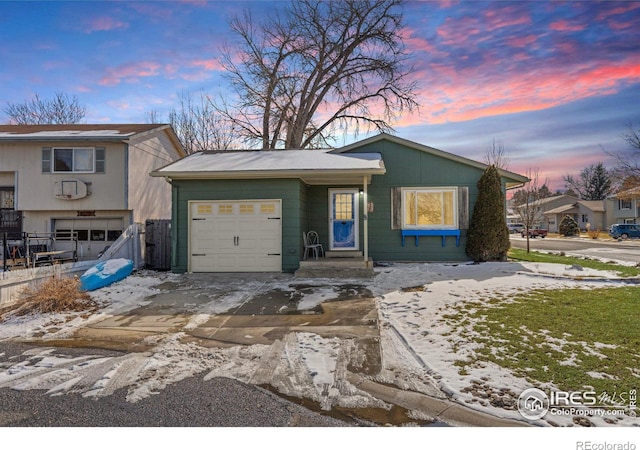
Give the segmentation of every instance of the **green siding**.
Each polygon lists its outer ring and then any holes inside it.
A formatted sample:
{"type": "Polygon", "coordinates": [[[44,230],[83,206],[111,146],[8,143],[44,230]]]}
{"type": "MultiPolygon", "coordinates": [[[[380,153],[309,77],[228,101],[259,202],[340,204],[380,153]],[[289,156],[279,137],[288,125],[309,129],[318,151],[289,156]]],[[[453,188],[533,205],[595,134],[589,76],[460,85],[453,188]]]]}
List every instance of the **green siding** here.
{"type": "MultiPolygon", "coordinates": [[[[374,204],[373,212],[368,213],[369,245],[369,254],[375,261],[465,261],[469,259],[465,252],[466,240],[466,230],[462,230],[460,245],[456,247],[454,237],[448,237],[444,248],[441,244],[441,237],[419,237],[419,247],[415,247],[415,238],[407,237],[405,247],[401,246],[401,230],[391,228],[391,191],[397,187],[444,187],[451,186],[468,188],[468,214],[470,219],[478,195],[477,183],[483,172],[482,168],[455,161],[386,140],[379,140],[354,149],[350,153],[381,153],[387,171],[386,175],[374,175],[368,189],[368,201],[374,204]]],[[[201,200],[282,199],[283,271],[296,271],[303,254],[302,231],[316,230],[326,250],[329,246],[329,212],[328,191],[333,188],[361,188],[363,185],[343,185],[307,186],[299,179],[268,179],[264,180],[173,180],[173,239],[172,269],[177,272],[186,272],[187,266],[188,200],[201,200]]],[[[363,237],[364,215],[367,209],[360,197],[360,250],[364,248],[363,237]]]]}
{"type": "Polygon", "coordinates": [[[188,271],[188,219],[189,215],[188,202],[194,200],[217,200],[282,199],[282,271],[293,271],[298,268],[303,249],[302,238],[302,225],[306,220],[305,214],[306,208],[306,190],[303,183],[296,179],[277,179],[275,180],[173,180],[172,251],[172,271],[179,273],[188,271]]]}
{"type": "MultiPolygon", "coordinates": [[[[368,201],[374,203],[374,211],[368,214],[369,222],[369,254],[376,261],[464,261],[469,259],[465,252],[466,238],[466,230],[462,230],[460,244],[457,248],[453,237],[446,238],[446,246],[442,248],[441,237],[420,237],[418,247],[415,246],[415,238],[407,237],[403,248],[400,230],[391,230],[391,190],[395,187],[428,187],[463,186],[469,188],[469,216],[471,216],[477,196],[477,182],[482,174],[482,169],[474,167],[404,146],[388,141],[379,141],[355,149],[350,153],[381,153],[387,172],[384,176],[374,175],[371,184],[368,188],[368,201]]],[[[361,203],[361,249],[362,247],[362,211],[366,210],[361,203]]],[[[324,208],[327,209],[325,192],[324,208]]],[[[321,207],[322,200],[316,206],[321,207]]]]}

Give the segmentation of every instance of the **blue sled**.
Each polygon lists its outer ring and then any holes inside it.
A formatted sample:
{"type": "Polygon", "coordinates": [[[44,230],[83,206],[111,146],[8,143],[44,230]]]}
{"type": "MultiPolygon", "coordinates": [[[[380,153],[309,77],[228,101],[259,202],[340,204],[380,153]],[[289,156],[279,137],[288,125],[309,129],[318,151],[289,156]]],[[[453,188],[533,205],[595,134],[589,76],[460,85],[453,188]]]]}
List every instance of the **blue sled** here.
{"type": "Polygon", "coordinates": [[[80,278],[81,286],[81,290],[86,291],[92,291],[104,287],[128,277],[132,273],[134,264],[132,260],[126,259],[114,259],[105,261],[99,263],[87,270],[80,278]]]}

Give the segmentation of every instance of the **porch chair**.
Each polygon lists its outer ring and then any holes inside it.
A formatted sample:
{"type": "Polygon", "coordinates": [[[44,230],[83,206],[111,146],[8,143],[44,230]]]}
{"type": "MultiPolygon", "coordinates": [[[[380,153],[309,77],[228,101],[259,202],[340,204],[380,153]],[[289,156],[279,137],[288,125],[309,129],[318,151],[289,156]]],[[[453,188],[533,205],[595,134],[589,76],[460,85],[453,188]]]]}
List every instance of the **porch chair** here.
{"type": "Polygon", "coordinates": [[[313,231],[303,232],[304,250],[304,254],[303,258],[305,261],[308,257],[310,252],[313,252],[314,258],[317,259],[319,255],[324,257],[324,250],[322,245],[319,241],[319,237],[317,232],[313,231]]]}

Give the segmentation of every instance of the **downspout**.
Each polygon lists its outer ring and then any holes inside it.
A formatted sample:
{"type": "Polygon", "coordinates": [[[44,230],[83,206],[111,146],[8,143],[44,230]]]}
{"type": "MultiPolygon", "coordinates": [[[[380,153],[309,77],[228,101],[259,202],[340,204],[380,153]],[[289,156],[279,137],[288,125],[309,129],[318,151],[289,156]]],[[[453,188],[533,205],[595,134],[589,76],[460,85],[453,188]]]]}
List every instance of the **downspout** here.
{"type": "Polygon", "coordinates": [[[367,177],[366,174],[363,178],[363,214],[364,252],[363,256],[366,268],[369,266],[368,247],[368,190],[367,177]]]}

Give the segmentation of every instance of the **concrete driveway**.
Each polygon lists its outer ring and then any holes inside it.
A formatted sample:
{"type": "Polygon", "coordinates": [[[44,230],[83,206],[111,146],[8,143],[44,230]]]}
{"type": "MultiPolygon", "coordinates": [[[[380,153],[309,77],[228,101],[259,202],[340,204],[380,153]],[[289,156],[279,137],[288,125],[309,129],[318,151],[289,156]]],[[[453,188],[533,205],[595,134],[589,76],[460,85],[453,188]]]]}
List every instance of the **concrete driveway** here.
{"type": "Polygon", "coordinates": [[[377,373],[380,368],[378,314],[373,294],[362,284],[349,283],[336,285],[315,282],[311,284],[287,274],[185,274],[176,282],[166,282],[159,285],[160,293],[153,295],[149,304],[91,324],[77,331],[73,337],[64,344],[69,346],[114,349],[125,351],[147,351],[154,345],[152,337],[179,332],[185,333],[182,342],[194,342],[203,347],[228,347],[240,345],[271,344],[292,332],[308,332],[327,338],[347,338],[355,341],[363,358],[359,363],[359,371],[365,374],[377,373]],[[240,305],[224,312],[213,314],[203,314],[207,307],[218,298],[235,290],[245,295],[240,305]],[[315,294],[324,296],[322,303],[310,309],[299,309],[300,300],[315,294]],[[248,280],[262,282],[258,289],[247,290],[248,280]],[[289,289],[282,289],[283,282],[289,289]]]}
{"type": "Polygon", "coordinates": [[[380,326],[376,298],[366,286],[367,281],[325,279],[300,279],[288,274],[185,274],[160,280],[147,304],[88,323],[64,340],[47,340],[46,345],[79,348],[97,348],[123,351],[122,363],[108,361],[102,364],[110,369],[114,363],[116,371],[135,366],[138,374],[121,374],[125,378],[146,377],[149,370],[174,371],[178,380],[209,368],[206,363],[222,358],[204,379],[230,376],[226,363],[237,369],[238,364],[247,365],[243,381],[278,392],[301,392],[297,396],[309,398],[323,410],[329,411],[341,396],[367,396],[366,407],[358,406],[356,415],[369,418],[374,423],[416,423],[416,418],[409,419],[408,411],[417,411],[421,417],[429,417],[423,423],[484,426],[524,426],[523,422],[499,418],[452,401],[433,383],[423,380],[421,392],[403,389],[375,381],[378,374],[385,370],[382,352],[380,326]],[[203,367],[184,368],[179,351],[189,352],[189,360],[183,363],[194,367],[202,357],[203,367]],[[182,347],[164,347],[162,342],[178,342],[182,347]],[[244,353],[241,358],[235,358],[236,352],[244,353]],[[168,356],[173,363],[166,366],[168,356]],[[381,405],[394,405],[391,409],[381,405]]]}

